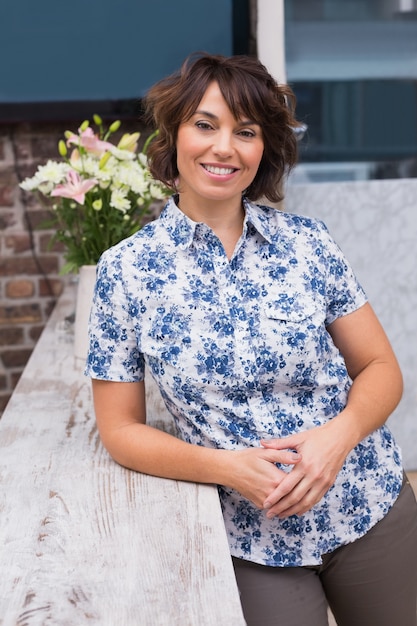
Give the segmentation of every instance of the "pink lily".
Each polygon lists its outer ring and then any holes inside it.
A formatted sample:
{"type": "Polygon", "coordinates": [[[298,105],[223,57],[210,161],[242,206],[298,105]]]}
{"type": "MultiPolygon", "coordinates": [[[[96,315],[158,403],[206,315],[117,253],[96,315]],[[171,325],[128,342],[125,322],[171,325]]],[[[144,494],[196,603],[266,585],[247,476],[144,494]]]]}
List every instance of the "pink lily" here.
{"type": "Polygon", "coordinates": [[[55,196],[73,199],[80,204],[83,205],[85,200],[85,194],[99,182],[95,179],[91,179],[83,180],[74,170],[70,170],[67,175],[67,183],[58,185],[55,188],[51,193],[51,196],[55,196]]]}
{"type": "Polygon", "coordinates": [[[86,151],[94,154],[100,156],[110,149],[114,147],[112,143],[101,140],[93,131],[89,126],[78,135],[74,134],[70,134],[67,138],[67,144],[74,144],[78,146],[82,146],[86,151]]]}

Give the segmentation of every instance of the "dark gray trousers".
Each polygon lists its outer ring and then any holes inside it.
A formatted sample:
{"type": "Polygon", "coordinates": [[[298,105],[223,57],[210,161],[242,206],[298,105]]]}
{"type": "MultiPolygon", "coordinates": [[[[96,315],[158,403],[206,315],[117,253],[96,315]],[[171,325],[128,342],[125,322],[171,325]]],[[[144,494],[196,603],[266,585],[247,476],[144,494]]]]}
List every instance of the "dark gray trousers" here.
{"type": "Polygon", "coordinates": [[[378,523],[363,537],[324,556],[321,566],[286,568],[265,566],[234,558],[233,562],[244,615],[248,626],[328,626],[327,607],[330,606],[338,626],[417,626],[416,612],[417,582],[417,503],[410,483],[405,479],[399,497],[384,519],[378,523]]]}

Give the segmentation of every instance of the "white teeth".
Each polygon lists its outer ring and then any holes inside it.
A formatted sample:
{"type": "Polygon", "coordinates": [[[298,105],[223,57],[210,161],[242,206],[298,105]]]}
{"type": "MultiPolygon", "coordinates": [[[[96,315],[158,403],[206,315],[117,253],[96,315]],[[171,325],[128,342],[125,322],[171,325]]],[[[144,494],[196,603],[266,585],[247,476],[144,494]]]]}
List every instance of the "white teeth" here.
{"type": "Polygon", "coordinates": [[[234,169],[235,168],[224,168],[205,165],[205,169],[211,173],[218,175],[227,175],[233,173],[234,169]]]}

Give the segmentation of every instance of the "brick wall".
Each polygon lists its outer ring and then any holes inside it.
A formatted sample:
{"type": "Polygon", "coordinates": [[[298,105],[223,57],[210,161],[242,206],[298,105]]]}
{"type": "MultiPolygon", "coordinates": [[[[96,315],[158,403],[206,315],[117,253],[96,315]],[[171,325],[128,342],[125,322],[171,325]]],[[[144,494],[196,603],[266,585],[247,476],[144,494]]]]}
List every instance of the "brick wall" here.
{"type": "Polygon", "coordinates": [[[11,125],[0,127],[0,412],[4,409],[56,301],[63,288],[63,278],[58,275],[62,262],[60,251],[47,249],[50,232],[42,228],[41,224],[47,214],[44,208],[28,195],[26,203],[18,185],[19,179],[33,174],[38,164],[57,154],[56,146],[61,129],[49,126],[11,125]]]}
{"type": "MultiPolygon", "coordinates": [[[[63,264],[62,250],[57,246],[50,250],[48,245],[52,232],[43,226],[49,213],[35,197],[20,190],[18,183],[26,177],[33,175],[38,165],[52,159],[58,159],[57,145],[66,129],[76,130],[82,120],[72,120],[72,122],[0,125],[0,416],[3,411],[57,300],[67,281],[74,278],[58,274],[63,264]]],[[[142,131],[137,122],[122,123],[124,132],[142,131]]]]}

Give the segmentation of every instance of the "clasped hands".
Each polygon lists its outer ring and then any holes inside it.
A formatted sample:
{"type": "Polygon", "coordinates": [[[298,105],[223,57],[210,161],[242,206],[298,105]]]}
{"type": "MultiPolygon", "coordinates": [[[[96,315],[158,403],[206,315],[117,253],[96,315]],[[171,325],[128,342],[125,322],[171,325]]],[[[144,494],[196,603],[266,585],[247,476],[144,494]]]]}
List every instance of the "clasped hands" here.
{"type": "Polygon", "coordinates": [[[261,447],[241,450],[234,453],[242,456],[240,467],[241,471],[232,486],[254,503],[257,507],[265,510],[268,518],[278,517],[283,518],[293,515],[302,515],[313,507],[325,494],[333,484],[348,452],[342,442],[338,442],[332,435],[331,429],[322,426],[281,439],[261,440],[261,447]],[[278,468],[275,463],[291,466],[288,472],[278,468]]]}

